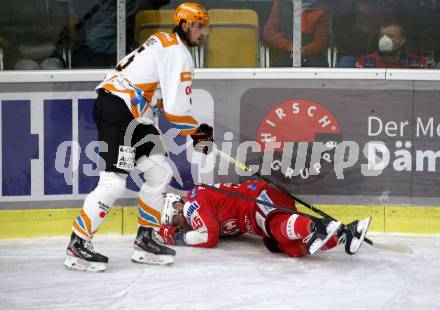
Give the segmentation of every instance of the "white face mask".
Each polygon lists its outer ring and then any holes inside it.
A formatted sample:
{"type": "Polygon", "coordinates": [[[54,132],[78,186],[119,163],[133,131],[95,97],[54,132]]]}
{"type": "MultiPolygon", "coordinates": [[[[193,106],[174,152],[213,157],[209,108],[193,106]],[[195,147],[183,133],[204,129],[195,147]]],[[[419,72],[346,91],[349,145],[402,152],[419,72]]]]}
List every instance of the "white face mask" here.
{"type": "Polygon", "coordinates": [[[391,39],[391,38],[386,35],[385,35],[381,37],[378,43],[378,47],[380,52],[389,52],[393,51],[393,43],[391,39]]]}

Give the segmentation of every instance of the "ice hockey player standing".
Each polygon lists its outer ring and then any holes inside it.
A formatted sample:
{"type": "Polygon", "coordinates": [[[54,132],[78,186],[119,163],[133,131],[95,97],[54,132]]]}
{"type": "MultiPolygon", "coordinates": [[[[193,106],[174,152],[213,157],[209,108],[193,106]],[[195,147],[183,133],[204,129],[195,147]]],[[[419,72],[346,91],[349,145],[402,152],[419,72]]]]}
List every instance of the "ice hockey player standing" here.
{"type": "Polygon", "coordinates": [[[156,33],[137,49],[123,58],[117,66],[96,89],[98,93],[93,112],[98,131],[98,139],[105,142],[107,149],[100,149],[100,155],[106,165],[101,165],[98,185],[85,199],[81,212],[73,221],[73,232],[67,250],[67,258],[64,264],[69,270],[104,271],[109,258],[94,251],[91,240],[116,200],[125,192],[126,178],[134,166],[144,173],[145,181],[138,194],[138,232],[135,240],[132,261],[141,263],[168,264],[173,262],[175,251],[159,242],[157,237],[163,205],[163,193],[172,176],[170,165],[166,162],[158,131],[154,124],[156,114],[160,112],[185,136],[190,135],[197,150],[207,152],[206,146],[201,141],[212,141],[212,127],[206,124],[200,124],[191,116],[191,89],[194,66],[189,48],[200,45],[205,35],[205,29],[208,23],[207,11],[197,3],[183,3],[177,7],[173,18],[174,28],[172,33],[156,33]],[[151,101],[154,96],[163,98],[155,102],[151,101]],[[146,136],[150,137],[151,142],[142,142],[146,136]]]}

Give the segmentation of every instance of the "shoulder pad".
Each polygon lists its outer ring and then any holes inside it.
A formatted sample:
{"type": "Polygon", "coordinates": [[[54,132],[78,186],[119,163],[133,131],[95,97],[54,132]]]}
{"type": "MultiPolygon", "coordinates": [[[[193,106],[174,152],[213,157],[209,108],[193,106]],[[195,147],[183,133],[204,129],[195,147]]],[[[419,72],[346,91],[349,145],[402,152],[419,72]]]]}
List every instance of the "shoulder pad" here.
{"type": "Polygon", "coordinates": [[[159,33],[155,33],[154,35],[161,43],[164,48],[169,47],[174,45],[178,45],[178,41],[175,33],[157,32],[159,33]]]}

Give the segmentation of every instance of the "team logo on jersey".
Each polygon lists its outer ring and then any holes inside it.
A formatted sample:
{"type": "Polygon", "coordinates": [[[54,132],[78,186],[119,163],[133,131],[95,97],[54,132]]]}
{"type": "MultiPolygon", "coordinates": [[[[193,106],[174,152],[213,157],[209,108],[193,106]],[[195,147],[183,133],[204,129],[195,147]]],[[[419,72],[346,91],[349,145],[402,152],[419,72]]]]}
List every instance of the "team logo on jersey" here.
{"type": "Polygon", "coordinates": [[[222,224],[222,234],[225,235],[235,235],[240,233],[240,230],[238,226],[238,219],[234,218],[230,219],[229,219],[222,224]]]}
{"type": "Polygon", "coordinates": [[[325,107],[318,103],[302,99],[288,99],[274,106],[261,120],[257,130],[256,140],[263,150],[274,152],[271,168],[271,173],[284,182],[295,184],[302,184],[314,182],[329,174],[333,167],[334,152],[337,145],[342,139],[341,128],[337,120],[325,107]],[[290,155],[289,160],[285,161],[286,155],[290,155]]]}

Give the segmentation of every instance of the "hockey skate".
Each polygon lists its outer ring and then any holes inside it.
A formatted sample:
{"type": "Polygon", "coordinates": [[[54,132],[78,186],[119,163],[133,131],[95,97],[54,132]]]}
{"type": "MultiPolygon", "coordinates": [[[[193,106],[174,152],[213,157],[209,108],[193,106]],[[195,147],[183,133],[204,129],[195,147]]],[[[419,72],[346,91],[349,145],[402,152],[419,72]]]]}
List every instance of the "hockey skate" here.
{"type": "Polygon", "coordinates": [[[174,250],[166,246],[162,243],[162,239],[153,228],[147,227],[139,227],[137,235],[134,244],[134,248],[135,250],[132,256],[131,260],[136,263],[150,264],[157,265],[166,265],[174,263],[174,257],[176,253],[174,250]]]}
{"type": "Polygon", "coordinates": [[[372,218],[368,217],[362,220],[357,220],[345,226],[343,230],[343,239],[345,236],[345,252],[350,255],[354,254],[358,251],[362,244],[370,225],[372,218]]]}
{"type": "Polygon", "coordinates": [[[324,246],[329,240],[332,237],[337,233],[342,224],[340,221],[330,220],[323,219],[313,222],[312,227],[312,233],[303,240],[308,246],[309,254],[312,255],[324,246]]]}
{"type": "Polygon", "coordinates": [[[108,258],[105,256],[95,252],[92,243],[79,237],[73,232],[71,236],[71,239],[67,248],[67,257],[64,264],[67,269],[79,271],[96,272],[101,272],[106,270],[106,263],[108,263],[108,258]]]}

